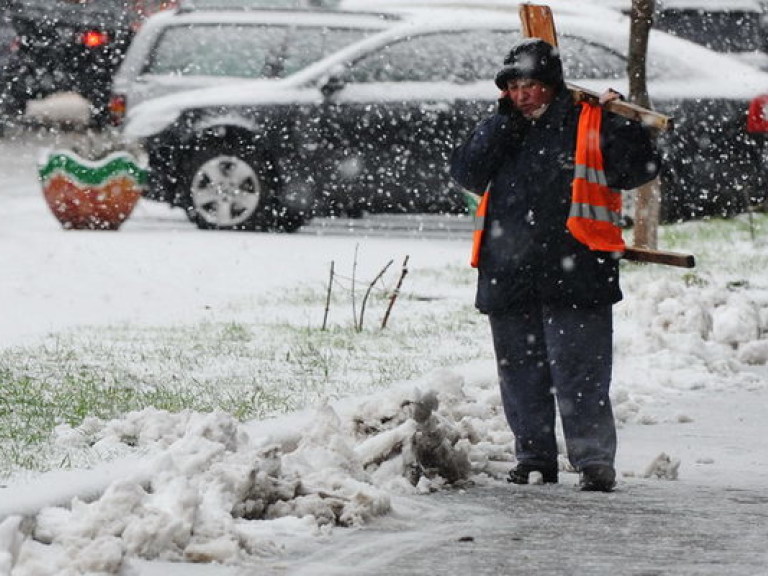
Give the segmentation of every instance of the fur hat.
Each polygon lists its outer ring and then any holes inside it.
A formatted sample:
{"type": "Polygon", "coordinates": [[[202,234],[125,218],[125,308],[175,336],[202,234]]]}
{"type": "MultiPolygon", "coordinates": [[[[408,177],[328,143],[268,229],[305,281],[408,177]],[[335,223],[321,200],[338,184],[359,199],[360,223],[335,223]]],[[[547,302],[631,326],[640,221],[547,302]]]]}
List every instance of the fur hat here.
{"type": "Polygon", "coordinates": [[[564,84],[561,58],[557,48],[538,38],[525,38],[514,45],[504,60],[504,65],[496,75],[495,82],[499,90],[507,90],[507,81],[518,79],[533,79],[553,87],[559,87],[564,84]]]}

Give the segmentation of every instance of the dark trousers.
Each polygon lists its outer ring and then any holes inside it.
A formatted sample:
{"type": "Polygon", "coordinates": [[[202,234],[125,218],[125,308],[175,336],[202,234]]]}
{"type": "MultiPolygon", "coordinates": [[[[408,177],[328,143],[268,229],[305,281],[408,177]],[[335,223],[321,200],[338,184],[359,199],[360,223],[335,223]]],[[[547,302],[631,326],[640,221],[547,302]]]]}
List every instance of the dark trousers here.
{"type": "Polygon", "coordinates": [[[568,457],[572,465],[578,470],[589,464],[605,464],[613,467],[616,449],[616,431],[609,394],[612,368],[612,306],[577,308],[570,306],[550,306],[535,302],[525,310],[489,316],[494,344],[503,405],[506,417],[515,437],[515,449],[518,462],[539,466],[554,466],[558,460],[555,430],[556,403],[559,409],[568,457]]]}

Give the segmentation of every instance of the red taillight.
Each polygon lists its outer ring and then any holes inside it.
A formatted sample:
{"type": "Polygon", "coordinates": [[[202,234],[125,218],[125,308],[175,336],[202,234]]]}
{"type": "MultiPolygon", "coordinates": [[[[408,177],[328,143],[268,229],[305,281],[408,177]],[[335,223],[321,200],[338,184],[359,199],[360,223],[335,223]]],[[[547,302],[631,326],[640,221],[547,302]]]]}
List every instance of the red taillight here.
{"type": "Polygon", "coordinates": [[[111,94],[108,106],[110,121],[113,126],[119,126],[122,124],[126,111],[126,99],[124,95],[116,94],[111,94]]]}
{"type": "Polygon", "coordinates": [[[81,36],[81,40],[82,44],[89,48],[97,48],[106,44],[109,42],[109,35],[105,32],[97,30],[90,30],[85,32],[81,36]]]}
{"type": "Polygon", "coordinates": [[[747,121],[747,131],[751,133],[763,133],[768,132],[768,94],[756,97],[750,103],[747,121]]]}

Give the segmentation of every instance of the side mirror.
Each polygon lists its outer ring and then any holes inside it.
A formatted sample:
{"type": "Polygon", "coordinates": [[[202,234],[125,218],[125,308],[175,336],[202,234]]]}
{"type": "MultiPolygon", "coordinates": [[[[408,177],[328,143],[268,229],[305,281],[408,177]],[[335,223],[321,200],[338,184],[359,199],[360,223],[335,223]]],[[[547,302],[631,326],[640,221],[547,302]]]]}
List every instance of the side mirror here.
{"type": "Polygon", "coordinates": [[[320,88],[321,92],[325,98],[329,98],[344,88],[346,84],[340,75],[332,74],[323,83],[320,88]]]}

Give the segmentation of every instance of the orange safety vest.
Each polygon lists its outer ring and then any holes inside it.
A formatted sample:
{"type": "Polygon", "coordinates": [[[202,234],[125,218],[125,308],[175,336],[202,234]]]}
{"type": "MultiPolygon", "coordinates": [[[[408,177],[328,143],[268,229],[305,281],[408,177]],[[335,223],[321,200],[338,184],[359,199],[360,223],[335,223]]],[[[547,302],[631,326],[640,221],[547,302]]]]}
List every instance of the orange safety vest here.
{"type": "MultiPolygon", "coordinates": [[[[620,225],[622,204],[621,192],[608,187],[605,178],[602,152],[600,148],[601,107],[583,102],[577,132],[574,178],[572,185],[571,207],[566,226],[573,236],[592,250],[613,252],[626,250],[620,225]]],[[[477,206],[474,218],[473,244],[470,263],[473,268],[478,267],[490,190],[486,190],[477,206]]]]}
{"type": "Polygon", "coordinates": [[[570,213],[566,224],[573,237],[593,250],[612,252],[624,252],[625,246],[620,225],[622,206],[621,191],[609,188],[605,176],[602,152],[600,148],[600,136],[602,113],[601,107],[583,102],[578,127],[575,160],[575,174],[572,186],[572,195],[570,213]]]}
{"type": "Polygon", "coordinates": [[[470,264],[473,268],[477,268],[479,264],[480,251],[485,225],[485,217],[487,213],[487,209],[489,196],[489,188],[480,198],[475,211],[474,222],[473,243],[470,264]]]}

